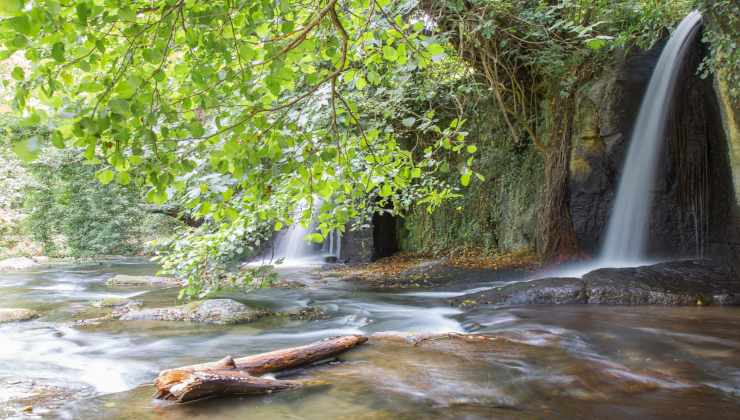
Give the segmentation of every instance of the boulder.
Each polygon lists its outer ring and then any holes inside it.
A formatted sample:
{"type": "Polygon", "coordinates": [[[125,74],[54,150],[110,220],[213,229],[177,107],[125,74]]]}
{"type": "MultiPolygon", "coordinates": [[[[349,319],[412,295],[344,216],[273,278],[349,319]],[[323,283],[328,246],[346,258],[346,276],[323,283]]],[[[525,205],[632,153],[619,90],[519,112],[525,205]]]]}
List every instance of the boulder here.
{"type": "Polygon", "coordinates": [[[37,267],[41,265],[32,258],[28,257],[13,257],[1,260],[0,261],[0,271],[12,271],[32,269],[37,267]]]}
{"type": "Polygon", "coordinates": [[[604,268],[595,270],[583,276],[584,283],[589,303],[604,304],[630,304],[691,305],[719,304],[724,305],[740,304],[740,281],[728,267],[714,263],[708,260],[686,260],[662,263],[650,266],[626,268],[604,268]]]}
{"type": "Polygon", "coordinates": [[[134,320],[180,321],[214,324],[232,324],[252,322],[271,314],[271,311],[252,309],[241,303],[231,299],[211,299],[173,307],[143,309],[130,311],[120,316],[121,320],[129,321],[134,320]]]}
{"type": "Polygon", "coordinates": [[[0,323],[30,320],[39,316],[38,312],[29,309],[17,308],[0,308],[0,323]]]}
{"type": "Polygon", "coordinates": [[[144,276],[119,274],[114,276],[107,281],[108,286],[119,287],[178,287],[182,285],[182,282],[175,278],[154,276],[144,276]]]}
{"type": "Polygon", "coordinates": [[[453,304],[467,307],[485,304],[517,305],[526,304],[576,304],[581,303],[623,305],[740,305],[740,280],[728,266],[708,260],[684,260],[661,263],[647,266],[624,268],[603,268],[592,271],[580,278],[546,278],[514,283],[476,293],[463,296],[453,300],[453,304]]]}
{"type": "Polygon", "coordinates": [[[456,305],[466,307],[477,306],[483,304],[507,304],[512,305],[535,304],[568,304],[587,303],[587,297],[584,289],[583,280],[578,278],[546,278],[519,282],[463,296],[454,300],[456,305]]]}

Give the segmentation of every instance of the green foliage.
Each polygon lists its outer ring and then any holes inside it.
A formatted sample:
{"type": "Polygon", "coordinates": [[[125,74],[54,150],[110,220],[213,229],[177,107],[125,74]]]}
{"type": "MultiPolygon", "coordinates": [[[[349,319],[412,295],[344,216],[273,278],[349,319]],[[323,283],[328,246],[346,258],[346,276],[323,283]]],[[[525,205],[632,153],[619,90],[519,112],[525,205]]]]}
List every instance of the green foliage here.
{"type": "MultiPolygon", "coordinates": [[[[205,229],[188,233],[186,241],[203,246],[200,256],[219,248],[197,238],[223,242],[228,229],[247,220],[255,230],[264,223],[291,225],[296,204],[321,198],[325,203],[317,228],[323,237],[333,230],[344,230],[349,222],[367,219],[376,207],[410,193],[434,207],[451,194],[449,185],[433,182],[443,154],[465,152],[463,126],[441,126],[431,113],[425,118],[427,134],[434,138],[420,155],[402,149],[393,120],[410,117],[403,112],[389,120],[367,111],[363,99],[392,90],[396,75],[420,72],[446,57],[444,40],[424,35],[424,21],[405,18],[413,4],[370,0],[302,2],[219,0],[204,2],[177,0],[80,0],[70,1],[40,0],[28,3],[21,14],[0,21],[0,58],[19,53],[32,63],[31,71],[15,83],[14,108],[32,121],[42,120],[45,113],[65,116],[53,129],[57,143],[80,150],[87,163],[108,165],[97,174],[99,181],[145,184],[150,203],[182,202],[193,215],[208,220],[205,229]]],[[[174,264],[197,288],[221,276],[206,269],[209,278],[198,277],[182,264],[174,264]]],[[[182,263],[190,256],[188,248],[176,248],[182,263]]]]}
{"type": "Polygon", "coordinates": [[[727,0],[699,1],[699,6],[705,17],[707,24],[703,33],[704,41],[708,43],[711,53],[700,66],[700,71],[703,77],[707,77],[710,73],[717,73],[725,80],[728,87],[730,96],[736,106],[740,107],[740,47],[738,43],[740,39],[740,5],[737,1],[727,0]]]}
{"type": "Polygon", "coordinates": [[[157,225],[166,226],[160,217],[150,216],[139,207],[140,199],[136,191],[115,184],[101,185],[93,176],[100,165],[81,165],[74,151],[66,152],[51,151],[28,168],[35,182],[27,187],[25,204],[28,216],[25,222],[32,238],[42,244],[46,255],[60,256],[126,255],[141,252],[145,240],[152,236],[157,225]]]}
{"type": "Polygon", "coordinates": [[[269,267],[263,266],[247,267],[243,268],[239,266],[240,261],[254,256],[261,250],[271,234],[271,226],[248,219],[246,215],[216,228],[206,225],[193,232],[172,239],[161,245],[162,254],[154,258],[162,264],[162,273],[176,275],[186,280],[187,284],[180,294],[180,298],[202,298],[217,291],[224,286],[236,286],[244,288],[261,287],[271,284],[276,278],[274,273],[269,271],[269,267]]]}
{"type": "Polygon", "coordinates": [[[478,110],[480,116],[470,124],[475,128],[469,135],[478,142],[479,155],[474,170],[486,175],[485,181],[474,184],[457,198],[447,202],[431,213],[418,209],[405,217],[401,245],[407,251],[439,254],[466,248],[475,248],[489,254],[526,248],[533,249],[537,214],[537,198],[543,185],[542,156],[531,146],[516,146],[507,139],[505,125],[496,126],[497,121],[483,118],[492,112],[483,103],[478,110]]]}

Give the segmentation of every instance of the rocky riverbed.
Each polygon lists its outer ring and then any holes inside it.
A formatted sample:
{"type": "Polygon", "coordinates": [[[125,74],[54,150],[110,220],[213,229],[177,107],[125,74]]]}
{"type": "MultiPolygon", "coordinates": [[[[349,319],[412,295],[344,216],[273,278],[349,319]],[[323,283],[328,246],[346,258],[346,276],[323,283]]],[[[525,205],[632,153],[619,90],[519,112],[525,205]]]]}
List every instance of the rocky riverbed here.
{"type": "MultiPolygon", "coordinates": [[[[122,286],[109,281],[114,275],[151,276],[157,268],[137,259],[0,274],[0,307],[32,310],[33,318],[0,323],[0,383],[6,391],[0,395],[0,417],[99,418],[279,418],[299,413],[302,418],[524,418],[616,418],[628,413],[641,418],[670,415],[697,418],[710,411],[715,418],[733,418],[740,408],[740,356],[740,308],[714,306],[720,295],[730,296],[734,289],[724,270],[704,262],[684,262],[630,270],[604,271],[578,279],[527,281],[533,273],[524,271],[487,277],[484,271],[448,271],[437,286],[382,287],[359,280],[345,281],[321,275],[327,268],[322,266],[282,269],[282,279],[305,287],[259,290],[251,292],[226,291],[205,301],[186,303],[176,301],[177,288],[155,284],[122,286]],[[183,407],[151,402],[151,381],[163,369],[306,344],[323,338],[349,334],[371,335],[370,343],[340,357],[333,363],[289,373],[332,384],[273,396],[213,400],[183,407]],[[583,299],[568,300],[532,296],[583,296],[616,296],[628,303],[684,303],[692,306],[636,306],[582,305],[583,299]],[[492,304],[450,306],[450,299],[461,302],[472,296],[485,296],[492,304]],[[456,333],[474,332],[481,340],[457,340],[456,333]],[[701,306],[691,302],[699,293],[704,301],[701,306]],[[659,296],[666,301],[644,300],[644,296],[659,296]],[[681,276],[686,285],[674,285],[681,276]]],[[[422,265],[441,274],[445,266],[422,265]]]]}

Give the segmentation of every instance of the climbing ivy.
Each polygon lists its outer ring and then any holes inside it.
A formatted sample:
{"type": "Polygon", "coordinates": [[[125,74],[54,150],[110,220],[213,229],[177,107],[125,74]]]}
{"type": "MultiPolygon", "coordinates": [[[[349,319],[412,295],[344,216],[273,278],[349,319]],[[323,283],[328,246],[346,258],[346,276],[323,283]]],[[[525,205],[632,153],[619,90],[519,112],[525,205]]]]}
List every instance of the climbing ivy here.
{"type": "Polygon", "coordinates": [[[709,45],[710,53],[700,66],[700,73],[704,78],[716,72],[724,79],[728,87],[728,93],[736,105],[740,105],[740,47],[738,43],[740,39],[740,5],[737,1],[725,0],[700,1],[698,6],[705,16],[706,25],[703,39],[709,45]]]}

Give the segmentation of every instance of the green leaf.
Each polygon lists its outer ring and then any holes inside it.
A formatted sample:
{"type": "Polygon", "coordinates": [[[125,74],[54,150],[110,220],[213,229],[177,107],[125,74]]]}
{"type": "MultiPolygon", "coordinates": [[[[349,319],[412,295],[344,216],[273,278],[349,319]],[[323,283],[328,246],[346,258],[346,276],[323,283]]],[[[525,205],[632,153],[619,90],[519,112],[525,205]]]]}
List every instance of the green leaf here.
{"type": "Polygon", "coordinates": [[[433,43],[428,45],[426,49],[429,54],[433,57],[443,55],[445,50],[442,45],[435,43],[433,43]]]}
{"type": "Polygon", "coordinates": [[[607,44],[606,40],[598,38],[593,38],[586,41],[585,40],[587,47],[593,50],[598,50],[602,48],[607,45],[607,44]]]}
{"type": "Polygon", "coordinates": [[[64,148],[65,146],[63,137],[60,131],[54,131],[51,136],[51,141],[54,146],[60,149],[64,148]]]}
{"type": "Polygon", "coordinates": [[[316,243],[321,243],[325,240],[324,236],[319,233],[312,233],[305,236],[304,239],[311,242],[316,243]]]}
{"type": "Polygon", "coordinates": [[[477,149],[478,148],[474,145],[468,145],[466,149],[468,153],[472,154],[476,153],[477,149]]]}
{"type": "Polygon", "coordinates": [[[358,90],[362,90],[363,89],[367,86],[367,82],[364,77],[360,76],[359,76],[355,82],[355,85],[358,90]]]}
{"type": "Polygon", "coordinates": [[[65,45],[61,42],[57,42],[52,45],[52,47],[51,54],[54,59],[59,62],[64,62],[65,60],[65,45]]]}
{"type": "Polygon", "coordinates": [[[391,46],[387,45],[382,48],[383,56],[383,58],[388,61],[395,61],[397,58],[397,51],[391,46]]]}
{"type": "Polygon", "coordinates": [[[157,188],[152,188],[146,195],[146,199],[150,202],[157,204],[163,204],[167,201],[168,197],[166,192],[159,191],[157,188]]]}
{"type": "Polygon", "coordinates": [[[378,73],[374,71],[370,71],[367,75],[367,80],[374,85],[378,85],[381,83],[381,79],[379,74],[378,73]]]}
{"type": "Polygon", "coordinates": [[[96,178],[100,181],[101,184],[106,185],[110,183],[113,179],[114,177],[114,173],[109,169],[103,169],[96,174],[96,178]]]}
{"type": "Polygon", "coordinates": [[[470,184],[471,176],[471,172],[469,169],[465,169],[467,170],[461,175],[460,181],[462,185],[466,187],[470,184]]]}
{"type": "Polygon", "coordinates": [[[130,181],[130,176],[127,172],[123,171],[125,172],[118,172],[115,177],[116,182],[121,185],[129,185],[130,181]]]}
{"type": "Polygon", "coordinates": [[[14,143],[13,149],[17,156],[22,160],[26,162],[30,162],[36,159],[40,152],[41,147],[39,139],[35,136],[14,143]]]}
{"type": "Polygon", "coordinates": [[[248,62],[253,60],[257,55],[257,51],[250,45],[244,42],[238,49],[241,60],[247,61],[248,62]]]}
{"type": "Polygon", "coordinates": [[[22,15],[18,16],[12,18],[7,21],[10,25],[15,31],[24,35],[30,35],[32,30],[31,25],[30,19],[26,16],[22,15]]]}
{"type": "Polygon", "coordinates": [[[17,66],[16,65],[12,71],[11,75],[15,80],[20,81],[24,80],[25,75],[23,69],[17,66]]]}
{"type": "Polygon", "coordinates": [[[0,16],[13,16],[17,15],[21,13],[24,5],[24,0],[0,0],[0,16]]]}
{"type": "Polygon", "coordinates": [[[379,194],[382,197],[388,197],[392,195],[392,189],[389,183],[385,183],[381,188],[379,194]]]}
{"type": "Polygon", "coordinates": [[[124,115],[124,116],[129,114],[129,103],[127,100],[118,98],[119,99],[113,99],[109,102],[109,106],[112,112],[120,115],[124,115]]]}

